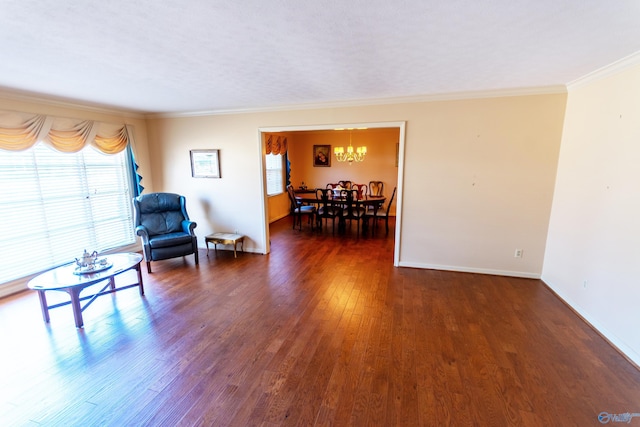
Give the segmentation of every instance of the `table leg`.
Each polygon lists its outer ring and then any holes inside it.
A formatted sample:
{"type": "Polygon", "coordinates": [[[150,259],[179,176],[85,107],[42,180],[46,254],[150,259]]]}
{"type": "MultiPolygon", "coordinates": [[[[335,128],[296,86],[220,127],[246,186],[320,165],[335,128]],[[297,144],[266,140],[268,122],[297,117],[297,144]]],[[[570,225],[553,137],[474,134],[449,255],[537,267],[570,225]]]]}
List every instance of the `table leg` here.
{"type": "Polygon", "coordinates": [[[237,254],[236,249],[237,242],[235,240],[234,243],[234,258],[237,258],[237,254]]]}
{"type": "Polygon", "coordinates": [[[38,294],[42,313],[44,322],[49,324],[50,320],[50,319],[47,301],[46,300],[45,291],[39,290],[38,289],[38,294]]]}
{"type": "Polygon", "coordinates": [[[135,268],[136,268],[138,279],[139,288],[140,292],[140,295],[144,295],[144,291],[143,282],[140,265],[139,263],[135,268]]]}
{"type": "Polygon", "coordinates": [[[82,289],[74,288],[70,288],[68,291],[70,295],[71,301],[76,327],[79,328],[83,327],[82,309],[80,305],[80,300],[79,295],[82,289]]]}

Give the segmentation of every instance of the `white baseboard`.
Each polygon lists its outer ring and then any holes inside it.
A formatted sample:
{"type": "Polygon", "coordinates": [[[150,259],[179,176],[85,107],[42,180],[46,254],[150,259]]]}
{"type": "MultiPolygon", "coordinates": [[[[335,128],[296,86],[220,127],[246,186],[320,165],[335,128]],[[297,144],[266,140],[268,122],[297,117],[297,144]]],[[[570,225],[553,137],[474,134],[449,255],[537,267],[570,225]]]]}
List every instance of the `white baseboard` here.
{"type": "Polygon", "coordinates": [[[540,279],[541,277],[539,273],[504,270],[484,269],[459,266],[439,265],[419,263],[405,262],[401,261],[398,265],[401,267],[407,267],[423,269],[441,270],[448,271],[483,274],[504,276],[536,279],[540,279]]]}
{"type": "Polygon", "coordinates": [[[2,284],[0,287],[0,298],[8,296],[28,289],[27,284],[31,277],[35,276],[31,276],[27,278],[23,278],[2,284]]]}
{"type": "Polygon", "coordinates": [[[290,215],[289,213],[286,213],[284,214],[274,218],[269,221],[270,224],[286,217],[290,215]]]}

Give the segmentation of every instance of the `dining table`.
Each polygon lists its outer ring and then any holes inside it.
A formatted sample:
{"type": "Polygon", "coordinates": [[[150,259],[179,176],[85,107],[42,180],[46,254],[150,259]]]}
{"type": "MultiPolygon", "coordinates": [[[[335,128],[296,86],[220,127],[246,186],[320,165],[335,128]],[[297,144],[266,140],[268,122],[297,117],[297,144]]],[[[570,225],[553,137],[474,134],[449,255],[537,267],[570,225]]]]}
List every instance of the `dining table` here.
{"type": "MultiPolygon", "coordinates": [[[[386,197],[384,196],[364,195],[357,199],[357,203],[361,206],[372,209],[374,218],[377,214],[378,211],[386,201],[386,197]]],[[[303,204],[306,204],[319,206],[324,201],[317,197],[317,193],[315,192],[296,193],[296,200],[303,204]]],[[[339,195],[339,192],[334,192],[334,196],[328,200],[337,203],[343,202],[345,199],[339,195]]],[[[363,221],[363,232],[367,230],[368,221],[363,221]]]]}

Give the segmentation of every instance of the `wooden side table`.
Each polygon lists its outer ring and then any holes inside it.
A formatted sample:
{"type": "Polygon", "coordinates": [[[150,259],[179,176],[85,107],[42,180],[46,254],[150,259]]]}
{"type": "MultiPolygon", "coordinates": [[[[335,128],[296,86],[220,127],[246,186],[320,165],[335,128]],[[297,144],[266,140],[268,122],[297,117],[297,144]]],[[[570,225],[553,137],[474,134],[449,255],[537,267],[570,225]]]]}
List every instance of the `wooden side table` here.
{"type": "Polygon", "coordinates": [[[240,243],[242,252],[243,252],[243,242],[245,237],[244,235],[229,233],[224,233],[220,232],[205,236],[205,241],[207,248],[207,257],[209,252],[209,244],[210,242],[214,244],[214,249],[217,253],[217,244],[233,244],[234,248],[234,257],[237,258],[237,254],[236,249],[238,243],[240,243]]]}

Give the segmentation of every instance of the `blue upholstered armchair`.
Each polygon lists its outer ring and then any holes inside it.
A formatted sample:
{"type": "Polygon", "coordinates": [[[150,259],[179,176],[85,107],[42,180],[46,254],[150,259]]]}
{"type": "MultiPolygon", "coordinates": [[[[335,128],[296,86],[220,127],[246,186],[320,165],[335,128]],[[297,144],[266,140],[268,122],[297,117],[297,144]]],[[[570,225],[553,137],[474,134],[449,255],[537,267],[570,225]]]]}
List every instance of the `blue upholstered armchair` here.
{"type": "Polygon", "coordinates": [[[135,214],[135,230],[137,235],[141,236],[143,246],[143,250],[148,272],[151,273],[150,262],[194,254],[196,266],[198,262],[197,239],[193,231],[197,224],[189,219],[186,209],[186,202],[184,196],[170,193],[152,193],[134,198],[133,202],[135,214]]]}

